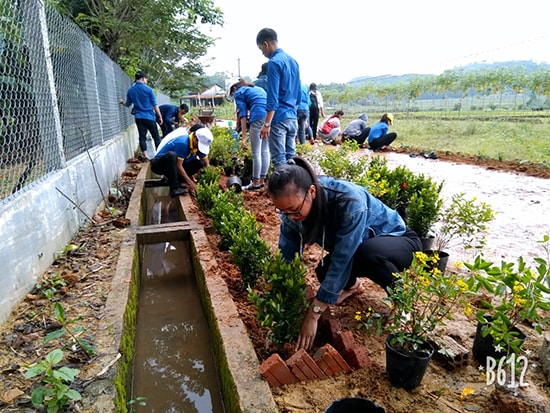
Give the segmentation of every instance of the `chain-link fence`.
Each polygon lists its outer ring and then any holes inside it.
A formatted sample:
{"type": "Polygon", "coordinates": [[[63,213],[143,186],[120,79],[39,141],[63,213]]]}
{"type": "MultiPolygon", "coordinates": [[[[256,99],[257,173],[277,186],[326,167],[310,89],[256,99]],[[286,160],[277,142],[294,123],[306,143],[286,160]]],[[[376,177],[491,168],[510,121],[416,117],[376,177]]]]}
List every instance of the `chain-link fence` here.
{"type": "Polygon", "coordinates": [[[56,10],[43,4],[43,0],[0,0],[0,200],[4,200],[19,190],[35,182],[50,172],[64,167],[66,162],[95,146],[101,145],[129,127],[134,121],[129,109],[118,104],[118,98],[124,98],[127,90],[131,85],[131,79],[95,45],[88,38],[74,23],[58,14],[56,10]]]}

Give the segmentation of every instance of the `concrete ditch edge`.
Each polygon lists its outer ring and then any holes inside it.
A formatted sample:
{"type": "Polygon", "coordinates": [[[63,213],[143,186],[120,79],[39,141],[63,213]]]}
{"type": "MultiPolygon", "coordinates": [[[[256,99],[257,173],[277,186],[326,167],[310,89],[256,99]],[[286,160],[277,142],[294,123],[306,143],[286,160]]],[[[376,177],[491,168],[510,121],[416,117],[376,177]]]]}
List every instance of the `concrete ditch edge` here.
{"type": "MultiPolygon", "coordinates": [[[[268,383],[260,376],[259,361],[227,286],[220,273],[220,268],[196,213],[196,208],[189,195],[179,198],[181,210],[187,222],[182,225],[189,233],[197,282],[206,315],[211,329],[214,351],[218,367],[223,400],[227,412],[243,413],[256,412],[274,413],[278,411],[268,383]]],[[[144,229],[140,227],[144,221],[145,180],[150,174],[148,167],[143,167],[138,176],[126,215],[131,224],[121,246],[116,270],[107,299],[105,316],[102,321],[103,337],[97,339],[100,372],[94,372],[96,381],[101,384],[90,409],[85,411],[95,413],[112,412],[114,407],[117,412],[127,412],[133,355],[133,344],[135,333],[137,295],[139,283],[139,259],[138,236],[144,229]]]]}

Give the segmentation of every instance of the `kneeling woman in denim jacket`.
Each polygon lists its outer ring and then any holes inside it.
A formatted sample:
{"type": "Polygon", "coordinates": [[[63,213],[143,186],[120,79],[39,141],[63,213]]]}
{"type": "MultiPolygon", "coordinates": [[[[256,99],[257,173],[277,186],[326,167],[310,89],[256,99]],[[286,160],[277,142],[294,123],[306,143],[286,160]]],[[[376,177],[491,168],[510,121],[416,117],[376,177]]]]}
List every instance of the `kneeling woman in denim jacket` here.
{"type": "Polygon", "coordinates": [[[316,335],[318,319],[328,306],[338,304],[362,288],[358,277],[367,277],[385,289],[392,285],[393,273],[400,272],[411,264],[414,252],[423,249],[418,234],[408,228],[399,214],[369,193],[366,188],[353,183],[324,176],[317,176],[309,163],[297,156],[288,163],[280,165],[275,169],[269,179],[267,192],[281,217],[280,235],[278,245],[285,259],[291,261],[297,252],[301,257],[304,245],[316,243],[330,253],[322,258],[316,270],[320,285],[315,298],[305,314],[296,348],[311,348],[316,335]]]}

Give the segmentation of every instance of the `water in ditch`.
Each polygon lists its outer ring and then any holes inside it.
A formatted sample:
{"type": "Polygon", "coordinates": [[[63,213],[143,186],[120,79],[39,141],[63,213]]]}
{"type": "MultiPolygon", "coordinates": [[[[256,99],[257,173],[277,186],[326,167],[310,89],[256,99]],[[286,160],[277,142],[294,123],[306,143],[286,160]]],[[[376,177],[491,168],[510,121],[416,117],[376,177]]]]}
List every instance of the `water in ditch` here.
{"type": "MultiPolygon", "coordinates": [[[[145,398],[146,406],[139,407],[137,402],[133,406],[136,412],[159,412],[211,413],[224,412],[208,324],[201,303],[192,263],[189,241],[180,240],[175,241],[141,245],[141,279],[138,306],[137,325],[132,397],[135,402],[145,398]]],[[[157,198],[148,215],[163,222],[176,215],[166,207],[166,203],[174,202],[168,198],[157,198]]]]}

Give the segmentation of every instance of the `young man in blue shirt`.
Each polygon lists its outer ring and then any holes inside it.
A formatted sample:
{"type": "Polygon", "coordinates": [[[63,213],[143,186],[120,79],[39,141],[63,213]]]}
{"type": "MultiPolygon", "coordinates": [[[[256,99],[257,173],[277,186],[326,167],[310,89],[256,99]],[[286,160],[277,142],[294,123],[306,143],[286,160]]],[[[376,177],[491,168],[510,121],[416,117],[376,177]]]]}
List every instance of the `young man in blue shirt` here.
{"type": "Polygon", "coordinates": [[[269,59],[267,73],[267,102],[266,106],[267,114],[260,135],[263,139],[268,138],[272,164],[276,166],[284,163],[295,156],[295,140],[297,133],[297,107],[300,100],[301,84],[298,62],[278,47],[277,33],[272,29],[264,28],[257,35],[256,42],[263,55],[269,59]]]}
{"type": "Polygon", "coordinates": [[[156,174],[165,176],[170,190],[170,195],[173,197],[185,194],[189,191],[196,192],[196,183],[193,176],[203,168],[209,166],[209,161],[208,156],[213,138],[212,132],[206,127],[201,125],[201,127],[188,134],[186,128],[179,128],[172,132],[168,142],[161,147],[156,155],[151,161],[151,170],[156,174]],[[185,185],[184,189],[181,184],[185,185]]]}
{"type": "Polygon", "coordinates": [[[127,107],[134,105],[134,114],[139,136],[139,144],[145,160],[148,160],[146,138],[148,130],[151,135],[155,144],[155,149],[160,144],[160,137],[157,124],[157,119],[159,119],[159,123],[162,127],[162,118],[155,94],[152,88],[147,85],[147,77],[144,72],[138,71],[135,75],[135,82],[128,90],[126,100],[120,98],[119,103],[127,107]]]}
{"type": "Polygon", "coordinates": [[[181,104],[179,107],[175,105],[169,104],[164,104],[159,107],[161,115],[163,120],[161,126],[163,138],[175,129],[175,125],[179,125],[182,118],[189,112],[189,108],[187,104],[181,104]]]}

